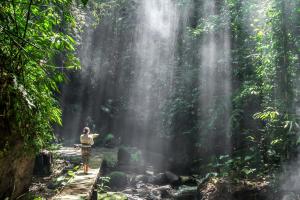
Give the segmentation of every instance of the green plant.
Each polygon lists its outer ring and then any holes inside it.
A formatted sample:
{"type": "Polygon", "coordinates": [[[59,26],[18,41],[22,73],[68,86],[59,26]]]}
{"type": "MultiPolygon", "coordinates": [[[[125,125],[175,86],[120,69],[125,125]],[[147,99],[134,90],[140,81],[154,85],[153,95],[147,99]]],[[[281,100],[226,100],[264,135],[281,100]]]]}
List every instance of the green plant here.
{"type": "Polygon", "coordinates": [[[111,188],[108,186],[110,181],[110,177],[101,176],[99,179],[99,182],[101,183],[97,184],[98,192],[100,193],[104,193],[106,192],[111,188]]]}
{"type": "Polygon", "coordinates": [[[139,151],[137,151],[131,154],[131,159],[129,159],[133,162],[137,162],[141,161],[141,152],[139,151]]]}
{"type": "Polygon", "coordinates": [[[98,199],[101,200],[128,200],[128,198],[126,197],[127,196],[121,193],[107,192],[108,193],[103,193],[98,195],[98,199]]]}
{"type": "Polygon", "coordinates": [[[80,66],[79,61],[75,55],[75,51],[76,43],[70,34],[76,23],[71,12],[72,0],[47,1],[47,7],[42,0],[37,2],[22,0],[20,1],[6,1],[2,2],[0,12],[1,23],[0,24],[0,61],[1,69],[0,73],[1,81],[0,85],[1,93],[0,100],[1,114],[2,112],[1,122],[9,123],[10,130],[10,134],[3,136],[8,138],[0,143],[0,149],[13,144],[8,135],[13,134],[15,139],[21,140],[27,150],[33,151],[37,151],[48,144],[53,139],[52,128],[52,124],[61,124],[61,113],[55,95],[59,90],[57,85],[64,80],[63,69],[78,69],[80,66]],[[58,62],[59,58],[63,58],[62,62],[58,62]]]}
{"type": "Polygon", "coordinates": [[[40,197],[34,197],[34,199],[32,200],[44,200],[44,198],[40,197]]]}

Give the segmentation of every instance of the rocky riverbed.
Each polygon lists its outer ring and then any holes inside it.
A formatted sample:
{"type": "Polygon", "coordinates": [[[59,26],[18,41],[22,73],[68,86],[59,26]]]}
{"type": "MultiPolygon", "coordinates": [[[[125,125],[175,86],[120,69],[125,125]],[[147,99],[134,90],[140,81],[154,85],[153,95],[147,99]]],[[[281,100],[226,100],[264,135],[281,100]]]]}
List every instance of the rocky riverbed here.
{"type": "MultiPolygon", "coordinates": [[[[134,200],[272,200],[276,199],[268,181],[265,180],[253,181],[248,180],[237,182],[224,178],[213,177],[209,177],[201,179],[195,176],[179,176],[169,171],[156,174],[150,171],[143,174],[130,174],[119,171],[114,171],[106,175],[111,178],[109,185],[111,189],[106,195],[111,195],[109,199],[114,199],[113,196],[118,195],[121,199],[134,200]]],[[[103,193],[101,197],[105,199],[105,193],[103,193]]]]}
{"type": "Polygon", "coordinates": [[[167,170],[162,171],[149,166],[149,163],[145,163],[142,158],[138,162],[131,160],[130,152],[124,152],[124,148],[118,151],[118,155],[113,166],[112,165],[104,164],[102,170],[102,179],[99,180],[99,185],[101,185],[99,199],[106,200],[118,199],[127,200],[272,200],[276,199],[271,187],[270,182],[264,179],[256,180],[252,180],[236,181],[230,178],[220,178],[212,174],[204,176],[196,175],[179,175],[167,170]],[[105,189],[103,180],[106,180],[106,186],[110,188],[109,190],[105,189]],[[104,178],[108,177],[109,181],[104,178]]]}
{"type": "Polygon", "coordinates": [[[189,177],[184,177],[184,179],[191,179],[189,184],[183,184],[181,177],[176,175],[171,172],[168,172],[155,174],[151,171],[147,171],[143,174],[127,174],[123,172],[119,171],[114,171],[106,175],[110,177],[110,181],[109,185],[112,191],[117,192],[119,196],[121,192],[129,200],[148,200],[173,199],[182,200],[197,199],[197,183],[195,178],[189,177]]]}

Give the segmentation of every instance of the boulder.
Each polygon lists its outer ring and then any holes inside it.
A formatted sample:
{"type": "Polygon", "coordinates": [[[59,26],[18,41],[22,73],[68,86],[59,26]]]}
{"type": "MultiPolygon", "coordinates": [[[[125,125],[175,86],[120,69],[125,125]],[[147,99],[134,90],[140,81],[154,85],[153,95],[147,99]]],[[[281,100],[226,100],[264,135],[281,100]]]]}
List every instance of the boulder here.
{"type": "Polygon", "coordinates": [[[196,178],[189,176],[180,176],[180,183],[181,185],[196,186],[197,184],[198,183],[196,178]]]}
{"type": "Polygon", "coordinates": [[[140,183],[138,182],[147,183],[148,179],[149,178],[145,175],[138,175],[134,177],[134,183],[140,183]]]}
{"type": "Polygon", "coordinates": [[[103,142],[104,140],[104,146],[108,148],[113,148],[120,144],[121,139],[120,138],[116,138],[113,134],[108,134],[104,137],[103,142]]]}
{"type": "Polygon", "coordinates": [[[122,171],[138,173],[144,173],[145,171],[145,167],[141,154],[140,150],[130,147],[120,147],[118,151],[118,159],[116,168],[118,171],[122,171]]]}
{"type": "Polygon", "coordinates": [[[124,147],[120,147],[118,151],[118,165],[129,165],[129,164],[131,160],[131,154],[128,148],[124,147]]]}
{"type": "Polygon", "coordinates": [[[166,171],[165,174],[166,178],[168,183],[172,185],[179,185],[180,181],[180,177],[173,173],[169,171],[166,171]]]}
{"type": "Polygon", "coordinates": [[[168,172],[155,174],[153,175],[148,177],[148,182],[155,185],[168,185],[170,184],[174,186],[179,185],[180,181],[180,177],[175,174],[169,171],[166,171],[168,172]]]}
{"type": "Polygon", "coordinates": [[[168,180],[165,173],[159,173],[152,176],[149,176],[148,181],[150,183],[156,185],[164,185],[168,184],[168,180]]]}
{"type": "Polygon", "coordinates": [[[34,175],[45,176],[47,176],[51,174],[52,170],[52,153],[46,150],[43,150],[37,155],[35,159],[34,170],[34,175]]]}
{"type": "Polygon", "coordinates": [[[118,171],[114,171],[109,174],[108,173],[108,177],[110,177],[109,186],[112,188],[117,188],[115,189],[124,188],[126,187],[128,183],[128,179],[126,174],[124,172],[118,171]]]}
{"type": "Polygon", "coordinates": [[[197,186],[188,186],[182,185],[184,186],[180,186],[178,191],[173,195],[173,198],[176,200],[192,200],[197,199],[198,194],[197,190],[197,186]]]}
{"type": "Polygon", "coordinates": [[[165,199],[166,198],[171,198],[172,196],[173,190],[171,186],[170,185],[166,185],[164,186],[158,187],[156,190],[160,192],[160,194],[161,198],[165,199]]]}

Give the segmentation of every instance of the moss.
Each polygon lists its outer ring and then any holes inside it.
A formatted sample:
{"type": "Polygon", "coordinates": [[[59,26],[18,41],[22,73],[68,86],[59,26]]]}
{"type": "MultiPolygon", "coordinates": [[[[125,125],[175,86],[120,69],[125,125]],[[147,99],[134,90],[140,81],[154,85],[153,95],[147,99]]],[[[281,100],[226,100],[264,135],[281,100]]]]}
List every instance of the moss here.
{"type": "Polygon", "coordinates": [[[123,187],[127,185],[127,175],[123,172],[119,171],[116,171],[112,172],[107,176],[111,178],[110,179],[109,186],[113,188],[117,187],[118,188],[123,187]]]}
{"type": "Polygon", "coordinates": [[[112,142],[113,139],[114,141],[115,137],[113,134],[109,133],[109,134],[105,136],[104,141],[105,143],[112,142]]]}
{"type": "Polygon", "coordinates": [[[101,200],[128,200],[128,199],[125,195],[121,193],[107,192],[108,193],[104,193],[98,194],[98,199],[101,200]]]}
{"type": "Polygon", "coordinates": [[[107,166],[110,168],[111,168],[115,167],[118,161],[117,154],[114,152],[103,152],[104,156],[103,154],[103,161],[106,162],[107,166]]]}

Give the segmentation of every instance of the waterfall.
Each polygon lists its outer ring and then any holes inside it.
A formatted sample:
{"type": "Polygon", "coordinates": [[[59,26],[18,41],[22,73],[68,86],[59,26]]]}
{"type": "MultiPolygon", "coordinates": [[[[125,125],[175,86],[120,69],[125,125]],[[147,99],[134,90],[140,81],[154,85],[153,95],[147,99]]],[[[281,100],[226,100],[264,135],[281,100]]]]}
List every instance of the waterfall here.
{"type": "Polygon", "coordinates": [[[125,115],[127,130],[132,132],[136,139],[131,139],[133,143],[138,143],[141,147],[151,146],[155,148],[156,141],[152,138],[159,137],[163,130],[163,110],[166,100],[172,94],[172,83],[174,63],[174,57],[176,37],[178,22],[178,15],[175,3],[171,0],[142,0],[137,11],[137,26],[135,32],[134,70],[135,74],[130,89],[130,94],[128,102],[128,110],[126,116],[125,115]]]}
{"type": "Polygon", "coordinates": [[[228,151],[230,147],[230,125],[231,97],[231,66],[230,68],[231,59],[230,50],[231,52],[230,41],[229,21],[228,12],[225,5],[221,8],[217,8],[216,0],[205,0],[203,3],[203,19],[205,30],[206,30],[203,35],[200,47],[200,68],[199,72],[200,90],[200,119],[202,123],[200,125],[200,133],[204,140],[209,143],[208,148],[220,149],[221,152],[228,151]],[[216,21],[219,18],[225,23],[216,25],[216,21]]]}
{"type": "MultiPolygon", "coordinates": [[[[60,136],[64,136],[66,139],[65,144],[73,144],[77,142],[83,126],[91,124],[82,124],[82,118],[85,118],[84,114],[90,111],[85,111],[85,107],[78,103],[76,100],[82,101],[91,101],[88,95],[88,84],[78,84],[78,82],[84,83],[89,77],[90,72],[94,70],[94,65],[95,63],[92,58],[92,53],[93,35],[94,33],[92,25],[94,23],[92,18],[89,13],[89,8],[86,12],[76,7],[73,7],[73,12],[76,17],[76,20],[80,21],[76,30],[75,31],[75,37],[76,41],[80,44],[80,48],[78,50],[78,55],[80,59],[82,68],[80,72],[76,71],[72,73],[73,72],[67,72],[68,76],[72,75],[71,81],[73,81],[69,86],[67,78],[67,84],[64,84],[62,88],[61,101],[63,113],[63,118],[64,126],[57,130],[60,136]],[[76,96],[74,96],[74,92],[72,87],[76,86],[76,96]],[[84,29],[84,33],[79,32],[84,29]]],[[[89,102],[89,109],[93,109],[89,102]]]]}
{"type": "Polygon", "coordinates": [[[62,99],[64,127],[59,130],[61,136],[69,139],[71,143],[75,142],[78,135],[83,126],[91,126],[94,131],[111,132],[122,137],[123,142],[141,146],[160,146],[154,138],[160,137],[166,131],[163,126],[163,110],[167,99],[172,93],[173,72],[175,64],[175,56],[176,40],[179,17],[176,1],[170,0],[142,0],[126,5],[126,9],[133,9],[129,16],[124,16],[124,12],[117,7],[111,11],[112,15],[104,17],[99,25],[94,30],[90,25],[84,34],[78,53],[81,59],[82,69],[79,73],[71,74],[71,82],[62,88],[62,99]],[[123,27],[122,23],[127,25],[132,27],[123,27]],[[131,20],[126,23],[121,20],[131,20]],[[74,87],[77,91],[74,97],[74,87]]]}

